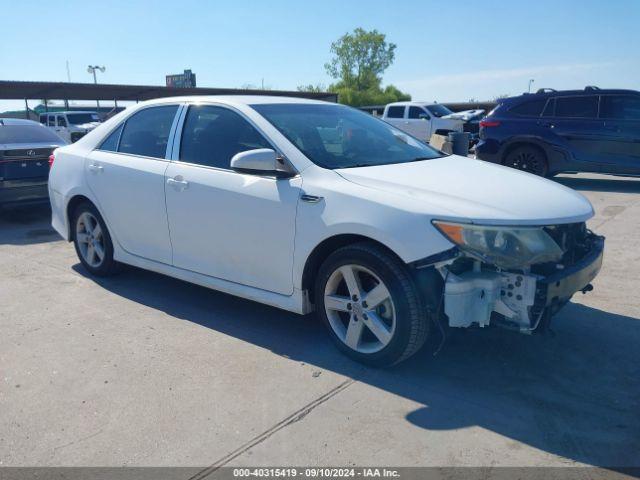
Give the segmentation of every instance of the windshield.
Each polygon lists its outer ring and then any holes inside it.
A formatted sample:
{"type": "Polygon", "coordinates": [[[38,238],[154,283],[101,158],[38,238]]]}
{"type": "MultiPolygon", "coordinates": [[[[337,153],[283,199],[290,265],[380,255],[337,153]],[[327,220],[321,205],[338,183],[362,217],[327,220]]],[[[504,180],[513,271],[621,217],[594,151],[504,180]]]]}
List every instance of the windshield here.
{"type": "Polygon", "coordinates": [[[426,105],[426,107],[430,113],[439,118],[440,117],[448,115],[454,112],[452,112],[452,111],[445,106],[440,104],[434,104],[430,105],[426,105]]]}
{"type": "Polygon", "coordinates": [[[79,125],[87,123],[96,122],[100,122],[100,118],[97,114],[93,113],[74,113],[72,114],[67,114],[67,119],[70,124],[79,125]]]}
{"type": "Polygon", "coordinates": [[[63,144],[65,143],[60,137],[50,130],[41,126],[36,124],[37,125],[8,125],[0,126],[0,143],[6,144],[13,143],[33,143],[42,142],[58,144],[63,144]]]}
{"type": "Polygon", "coordinates": [[[324,168],[333,169],[390,164],[437,158],[443,154],[386,123],[368,114],[346,106],[331,104],[259,104],[251,106],[278,129],[284,136],[298,147],[311,161],[324,168]]]}

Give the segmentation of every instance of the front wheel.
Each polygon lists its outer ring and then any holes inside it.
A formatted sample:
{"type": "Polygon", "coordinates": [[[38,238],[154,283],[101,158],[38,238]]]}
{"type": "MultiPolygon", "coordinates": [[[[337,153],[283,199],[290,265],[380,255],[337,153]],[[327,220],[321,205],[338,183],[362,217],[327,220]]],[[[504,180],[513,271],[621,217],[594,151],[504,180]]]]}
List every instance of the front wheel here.
{"type": "Polygon", "coordinates": [[[373,366],[381,367],[391,365],[404,360],[418,351],[426,340],[429,324],[418,290],[405,265],[389,252],[373,243],[364,242],[341,248],[330,255],[321,267],[316,281],[315,298],[317,314],[327,327],[333,340],[339,349],[355,360],[373,366]]]}

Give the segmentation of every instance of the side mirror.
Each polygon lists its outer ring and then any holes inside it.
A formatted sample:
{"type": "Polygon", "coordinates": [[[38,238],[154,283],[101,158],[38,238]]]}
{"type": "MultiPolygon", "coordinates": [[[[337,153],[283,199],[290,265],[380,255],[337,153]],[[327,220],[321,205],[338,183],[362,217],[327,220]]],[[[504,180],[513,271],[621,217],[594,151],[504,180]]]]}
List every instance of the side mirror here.
{"type": "Polygon", "coordinates": [[[428,114],[422,113],[420,115],[419,113],[419,118],[423,120],[430,120],[430,116],[428,114]]]}
{"type": "Polygon", "coordinates": [[[232,169],[240,172],[259,175],[271,175],[279,177],[289,177],[293,175],[284,170],[278,170],[278,166],[280,162],[275,151],[271,149],[261,148],[263,149],[255,149],[237,153],[232,158],[230,164],[232,169]]]}

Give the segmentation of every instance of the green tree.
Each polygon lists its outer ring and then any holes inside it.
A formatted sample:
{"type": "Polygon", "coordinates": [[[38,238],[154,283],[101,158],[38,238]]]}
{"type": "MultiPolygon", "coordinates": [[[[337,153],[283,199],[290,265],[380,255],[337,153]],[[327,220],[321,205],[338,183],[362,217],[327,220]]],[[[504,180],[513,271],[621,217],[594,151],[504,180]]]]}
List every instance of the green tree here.
{"type": "Polygon", "coordinates": [[[322,84],[318,84],[314,85],[312,84],[309,84],[305,85],[299,85],[297,88],[298,91],[303,92],[311,92],[318,93],[325,92],[327,91],[326,87],[322,84]]]}
{"type": "Polygon", "coordinates": [[[328,88],[338,94],[340,103],[357,106],[387,103],[402,100],[411,100],[410,95],[404,93],[392,85],[382,88],[382,74],[392,64],[395,57],[396,44],[386,42],[386,36],[376,30],[366,31],[361,28],[357,28],[351,33],[347,33],[331,44],[331,52],[334,56],[325,66],[327,73],[337,81],[328,88]]]}

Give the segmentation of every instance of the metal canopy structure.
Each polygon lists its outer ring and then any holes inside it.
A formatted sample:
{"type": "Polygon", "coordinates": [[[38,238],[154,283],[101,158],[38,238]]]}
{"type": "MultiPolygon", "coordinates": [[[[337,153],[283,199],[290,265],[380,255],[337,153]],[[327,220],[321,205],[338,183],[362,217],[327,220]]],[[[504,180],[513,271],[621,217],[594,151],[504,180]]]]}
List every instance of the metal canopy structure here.
{"type": "Polygon", "coordinates": [[[216,88],[182,88],[158,86],[125,85],[55,82],[8,81],[0,79],[0,99],[7,100],[27,100],[31,99],[58,100],[99,100],[122,101],[140,101],[164,97],[196,95],[264,95],[297,97],[337,102],[337,94],[328,92],[312,92],[216,88]]]}

